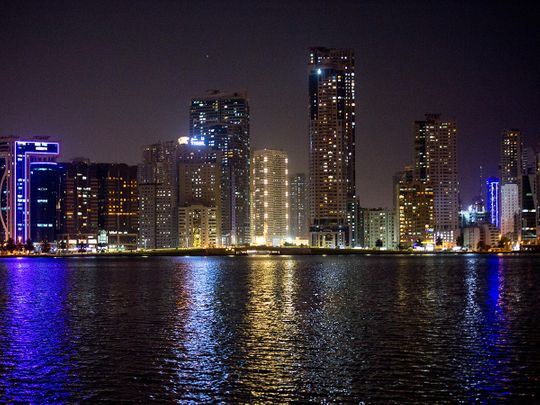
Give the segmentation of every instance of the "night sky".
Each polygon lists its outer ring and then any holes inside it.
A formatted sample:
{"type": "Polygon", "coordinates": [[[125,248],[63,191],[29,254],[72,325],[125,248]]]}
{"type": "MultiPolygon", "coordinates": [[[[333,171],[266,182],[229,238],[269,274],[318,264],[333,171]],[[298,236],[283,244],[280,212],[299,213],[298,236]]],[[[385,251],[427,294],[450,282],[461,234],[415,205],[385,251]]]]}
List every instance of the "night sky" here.
{"type": "Polygon", "coordinates": [[[497,175],[500,131],[505,127],[522,129],[526,146],[540,142],[540,7],[520,2],[442,2],[314,1],[254,2],[156,1],[114,2],[5,2],[0,2],[0,135],[48,135],[63,142],[63,160],[83,155],[95,161],[138,163],[142,145],[187,134],[190,98],[204,95],[207,89],[248,90],[251,107],[251,134],[253,147],[283,148],[290,154],[290,171],[306,171],[308,158],[307,67],[309,46],[352,47],[356,52],[357,104],[357,171],[358,193],[362,207],[391,206],[392,175],[412,160],[413,122],[428,112],[440,112],[444,117],[457,119],[462,203],[467,204],[479,188],[479,165],[483,165],[485,175],[497,175]]]}

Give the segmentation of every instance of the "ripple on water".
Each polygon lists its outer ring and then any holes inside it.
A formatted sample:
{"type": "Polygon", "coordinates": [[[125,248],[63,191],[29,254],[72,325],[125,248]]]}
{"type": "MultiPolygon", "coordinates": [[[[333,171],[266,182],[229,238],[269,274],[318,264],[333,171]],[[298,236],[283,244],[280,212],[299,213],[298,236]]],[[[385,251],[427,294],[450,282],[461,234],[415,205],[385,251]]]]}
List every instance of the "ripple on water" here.
{"type": "Polygon", "coordinates": [[[70,260],[0,260],[0,402],[43,402],[111,401],[276,402],[307,401],[324,402],[495,402],[503,399],[534,402],[540,378],[540,303],[540,261],[535,256],[444,256],[410,257],[404,256],[326,257],[171,258],[70,260]]]}

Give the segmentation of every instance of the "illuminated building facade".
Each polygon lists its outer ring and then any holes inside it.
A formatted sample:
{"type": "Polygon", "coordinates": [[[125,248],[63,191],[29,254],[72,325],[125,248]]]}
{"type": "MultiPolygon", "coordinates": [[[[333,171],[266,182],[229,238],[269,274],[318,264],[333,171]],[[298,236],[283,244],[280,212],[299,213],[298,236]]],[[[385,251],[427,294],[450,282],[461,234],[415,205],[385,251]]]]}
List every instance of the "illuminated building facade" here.
{"type": "Polygon", "coordinates": [[[289,185],[290,191],[290,215],[289,226],[291,239],[292,238],[308,239],[309,233],[309,224],[308,195],[307,197],[308,190],[307,179],[305,173],[296,173],[290,177],[289,185]]]}
{"type": "Polygon", "coordinates": [[[398,188],[399,230],[399,244],[401,248],[407,248],[419,245],[427,246],[435,244],[434,228],[434,195],[433,190],[429,183],[415,180],[412,167],[406,167],[398,182],[398,188]]]}
{"type": "Polygon", "coordinates": [[[221,153],[208,146],[189,144],[189,138],[185,139],[181,138],[178,148],[179,188],[178,226],[179,246],[183,248],[202,247],[213,247],[221,245],[220,218],[221,188],[221,153]]]}
{"type": "Polygon", "coordinates": [[[31,238],[32,222],[31,204],[32,200],[31,169],[33,164],[40,163],[44,164],[54,162],[59,153],[59,144],[55,142],[49,142],[46,137],[24,140],[12,136],[0,138],[0,193],[1,229],[3,240],[11,238],[17,243],[24,243],[31,238]]]}
{"type": "Polygon", "coordinates": [[[509,183],[511,184],[505,184],[501,186],[501,235],[508,238],[512,241],[518,241],[519,237],[520,223],[519,219],[520,217],[520,209],[519,186],[516,184],[509,183]]]}
{"type": "Polygon", "coordinates": [[[137,166],[130,166],[126,164],[99,163],[92,165],[92,174],[96,176],[98,185],[97,195],[98,203],[98,228],[100,232],[104,231],[107,238],[108,249],[133,249],[137,246],[139,206],[138,199],[137,166]]]}
{"type": "Polygon", "coordinates": [[[538,203],[536,199],[535,186],[536,177],[535,174],[527,175],[523,174],[521,183],[522,187],[521,206],[521,225],[520,234],[522,242],[528,242],[535,241],[537,237],[537,209],[538,203]]]}
{"type": "Polygon", "coordinates": [[[61,217],[59,223],[59,232],[58,239],[68,246],[83,245],[97,245],[98,221],[98,182],[93,169],[90,163],[87,159],[77,159],[71,162],[58,164],[61,170],[60,189],[60,198],[59,205],[61,212],[61,217]]]}
{"type": "Polygon", "coordinates": [[[178,201],[178,178],[177,141],[168,141],[149,145],[143,148],[143,158],[138,170],[139,194],[140,199],[139,220],[139,232],[138,247],[143,248],[176,248],[178,244],[177,225],[178,201]]]}
{"type": "Polygon", "coordinates": [[[220,208],[222,245],[239,245],[249,243],[250,235],[249,180],[250,150],[249,105],[246,93],[224,93],[217,91],[212,91],[208,96],[192,99],[190,111],[190,127],[189,131],[190,143],[197,145],[207,145],[222,153],[221,162],[221,195],[220,208]]]}
{"type": "Polygon", "coordinates": [[[521,225],[522,181],[523,164],[522,157],[523,148],[522,143],[521,132],[516,129],[507,129],[502,131],[501,136],[501,150],[499,170],[499,174],[501,181],[501,234],[514,242],[520,241],[521,225]]]}
{"type": "Polygon", "coordinates": [[[491,177],[486,180],[486,186],[487,208],[489,215],[490,223],[494,225],[498,228],[500,228],[500,218],[501,220],[500,211],[501,204],[500,200],[501,196],[500,189],[500,180],[495,177],[491,177]]]}
{"type": "Polygon", "coordinates": [[[439,114],[426,114],[424,121],[415,121],[414,128],[414,170],[415,180],[428,184],[433,189],[434,209],[435,238],[441,240],[448,245],[455,245],[459,230],[459,198],[457,160],[457,127],[455,121],[445,121],[441,119],[439,114]]]}
{"type": "Polygon", "coordinates": [[[289,195],[288,172],[288,158],[285,152],[278,150],[263,149],[254,151],[251,164],[251,244],[279,246],[289,237],[289,195]]]}
{"type": "Polygon", "coordinates": [[[499,165],[501,186],[507,184],[519,184],[521,179],[520,178],[522,171],[522,145],[521,132],[516,129],[502,131],[501,142],[501,146],[500,167],[499,165]]]}
{"type": "Polygon", "coordinates": [[[30,164],[30,192],[31,234],[30,238],[35,242],[41,242],[45,240],[51,242],[56,240],[58,224],[58,219],[57,208],[59,200],[60,185],[59,184],[60,176],[59,165],[55,162],[34,162],[30,164]]]}
{"type": "Polygon", "coordinates": [[[355,154],[355,103],[354,50],[348,49],[311,48],[310,53],[309,66],[309,137],[310,143],[309,160],[310,244],[315,247],[345,247],[354,245],[353,229],[357,226],[351,222],[356,219],[355,154]]]}
{"type": "Polygon", "coordinates": [[[359,212],[360,218],[358,222],[361,224],[360,228],[358,245],[365,248],[373,249],[378,248],[389,249],[393,249],[397,248],[396,239],[394,234],[395,230],[394,224],[395,218],[395,214],[392,209],[376,208],[360,208],[359,212]]]}

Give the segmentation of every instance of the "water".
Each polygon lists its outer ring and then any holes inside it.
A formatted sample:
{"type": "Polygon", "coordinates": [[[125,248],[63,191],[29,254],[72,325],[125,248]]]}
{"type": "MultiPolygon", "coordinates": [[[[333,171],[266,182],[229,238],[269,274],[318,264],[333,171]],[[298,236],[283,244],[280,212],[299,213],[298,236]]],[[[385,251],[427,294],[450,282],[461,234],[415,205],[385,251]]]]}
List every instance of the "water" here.
{"type": "Polygon", "coordinates": [[[198,258],[0,259],[0,402],[20,401],[38,403],[90,401],[281,402],[293,401],[340,402],[492,402],[504,399],[539,402],[540,371],[540,258],[536,256],[464,256],[274,257],[198,258]]]}

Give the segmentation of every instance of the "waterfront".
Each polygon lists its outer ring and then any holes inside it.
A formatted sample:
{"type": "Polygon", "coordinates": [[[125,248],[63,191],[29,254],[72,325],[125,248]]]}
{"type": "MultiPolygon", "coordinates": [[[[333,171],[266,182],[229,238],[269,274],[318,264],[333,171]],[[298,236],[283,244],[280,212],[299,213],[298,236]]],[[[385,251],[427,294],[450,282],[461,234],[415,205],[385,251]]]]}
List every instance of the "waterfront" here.
{"type": "Polygon", "coordinates": [[[540,300],[540,261],[538,256],[457,255],[383,256],[317,256],[93,258],[52,259],[48,258],[0,260],[0,402],[21,401],[40,402],[181,400],[202,402],[293,401],[439,402],[517,400],[532,402],[540,381],[540,300]]]}

